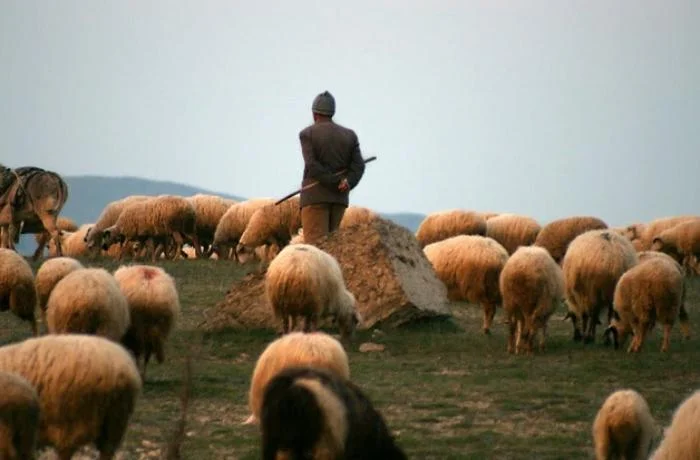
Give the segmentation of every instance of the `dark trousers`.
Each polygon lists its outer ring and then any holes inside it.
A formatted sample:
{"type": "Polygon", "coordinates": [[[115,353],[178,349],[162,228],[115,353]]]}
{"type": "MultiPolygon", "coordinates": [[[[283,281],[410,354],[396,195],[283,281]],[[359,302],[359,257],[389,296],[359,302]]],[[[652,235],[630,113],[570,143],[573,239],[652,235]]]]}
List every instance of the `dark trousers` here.
{"type": "Polygon", "coordinates": [[[339,226],[347,206],[341,204],[325,203],[304,206],[301,210],[301,219],[303,231],[304,242],[308,244],[313,244],[326,235],[336,230],[339,226]]]}

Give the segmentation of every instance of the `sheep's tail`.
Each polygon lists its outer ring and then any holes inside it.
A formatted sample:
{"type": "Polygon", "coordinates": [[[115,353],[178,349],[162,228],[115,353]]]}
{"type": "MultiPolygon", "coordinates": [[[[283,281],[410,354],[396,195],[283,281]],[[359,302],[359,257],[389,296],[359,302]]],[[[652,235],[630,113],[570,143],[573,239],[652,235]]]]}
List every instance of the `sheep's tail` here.
{"type": "Polygon", "coordinates": [[[189,403],[191,397],[192,387],[191,357],[188,354],[185,359],[185,363],[182,392],[180,397],[181,409],[181,414],[170,439],[167,446],[167,450],[165,454],[165,460],[178,460],[182,458],[181,453],[181,447],[186,436],[185,432],[186,426],[186,419],[189,403]]]}

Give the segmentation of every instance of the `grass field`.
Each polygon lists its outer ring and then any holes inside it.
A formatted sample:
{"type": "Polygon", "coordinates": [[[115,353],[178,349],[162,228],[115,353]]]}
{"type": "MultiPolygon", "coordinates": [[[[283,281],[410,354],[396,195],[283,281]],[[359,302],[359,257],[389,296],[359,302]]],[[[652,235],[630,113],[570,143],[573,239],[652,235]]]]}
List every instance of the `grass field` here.
{"type": "MultiPolygon", "coordinates": [[[[571,323],[561,321],[562,311],[552,318],[546,352],[530,357],[507,355],[502,312],[498,311],[492,337],[480,333],[481,313],[475,306],[453,303],[454,320],[387,331],[379,338],[371,338],[371,331],[360,331],[354,350],[349,352],[352,377],[369,395],[411,459],[592,459],[591,423],[601,403],[610,392],[622,387],[634,387],[646,397],[657,421],[666,426],[676,406],[700,385],[700,368],[696,365],[700,356],[700,280],[692,279],[688,300],[693,337],[683,342],[676,326],[668,355],[660,353],[660,328],[648,339],[641,354],[632,356],[597,343],[586,347],[571,341],[571,323]],[[357,346],[367,339],[387,346],[383,353],[358,353],[357,346]]],[[[240,425],[247,416],[247,391],[255,361],[268,342],[276,337],[273,331],[228,331],[208,334],[200,332],[196,326],[203,320],[202,312],[223,299],[233,280],[243,276],[244,270],[230,263],[203,260],[161,263],[177,280],[183,308],[181,320],[168,345],[166,364],[150,364],[147,379],[126,437],[121,459],[155,458],[168,439],[179,415],[179,403],[185,355],[193,356],[193,386],[182,457],[189,459],[259,459],[259,435],[256,427],[240,425]]],[[[29,327],[8,313],[0,316],[3,344],[29,337],[29,327]]],[[[117,267],[114,261],[99,262],[110,271],[117,267]]]]}

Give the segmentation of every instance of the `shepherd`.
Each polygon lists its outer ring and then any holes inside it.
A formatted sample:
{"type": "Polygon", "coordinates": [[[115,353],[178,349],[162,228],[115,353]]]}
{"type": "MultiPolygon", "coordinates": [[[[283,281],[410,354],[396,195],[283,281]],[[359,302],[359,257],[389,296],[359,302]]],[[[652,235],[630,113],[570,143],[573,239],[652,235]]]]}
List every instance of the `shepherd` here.
{"type": "Polygon", "coordinates": [[[365,164],[361,154],[358,137],[354,131],[334,122],[333,117],[335,113],[335,98],[326,90],[314,98],[312,105],[312,112],[314,123],[301,131],[299,137],[305,166],[303,172],[302,189],[300,193],[301,218],[304,240],[308,244],[313,244],[321,238],[337,229],[349,204],[349,192],[357,186],[364,174],[365,164]],[[314,182],[318,184],[312,187],[303,187],[314,182]],[[345,170],[344,174],[337,174],[345,170]]]}

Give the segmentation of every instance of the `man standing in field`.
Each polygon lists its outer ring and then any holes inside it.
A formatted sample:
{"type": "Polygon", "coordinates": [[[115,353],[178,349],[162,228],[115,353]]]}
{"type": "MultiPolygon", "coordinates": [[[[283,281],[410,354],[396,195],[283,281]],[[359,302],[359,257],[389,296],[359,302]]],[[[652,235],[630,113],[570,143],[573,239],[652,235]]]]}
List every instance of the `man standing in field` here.
{"type": "Polygon", "coordinates": [[[313,124],[300,132],[299,137],[305,165],[303,175],[302,187],[314,182],[318,184],[300,192],[301,218],[305,243],[313,244],[320,238],[338,228],[349,202],[349,192],[356,187],[363,175],[365,167],[359,146],[358,138],[354,131],[335,123],[332,118],[335,112],[335,101],[330,92],[326,91],[316,96],[312,104],[313,124]]]}

